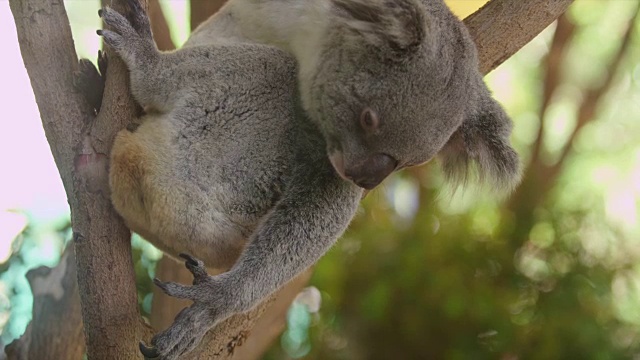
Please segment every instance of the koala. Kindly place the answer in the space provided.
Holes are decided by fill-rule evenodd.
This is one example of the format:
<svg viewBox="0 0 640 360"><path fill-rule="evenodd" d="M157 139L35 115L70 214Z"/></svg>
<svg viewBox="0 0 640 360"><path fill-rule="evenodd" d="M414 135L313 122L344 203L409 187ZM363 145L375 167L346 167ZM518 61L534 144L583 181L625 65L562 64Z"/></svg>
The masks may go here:
<svg viewBox="0 0 640 360"><path fill-rule="evenodd" d="M297 61L300 99L305 112L323 133L332 164L339 175L366 189L374 188L392 171L427 162L438 153L445 175L454 183L466 183L469 175L474 174L497 190L509 192L520 180L519 155L510 147L511 122L501 107L491 96L479 72L475 46L463 23L453 15L443 0L270 0L231 0L219 12L194 31L185 46L229 42L253 41L278 47L293 55Z"/></svg>
<svg viewBox="0 0 640 360"><path fill-rule="evenodd" d="M109 172L112 203L129 227L169 255L182 257L195 278L191 286L153 280L167 295L193 300L193 304L179 313L171 327L157 334L149 346L140 344L146 358L175 359L196 347L208 330L231 315L247 311L317 261L340 237L354 216L364 190L373 189L394 171L426 162L439 155L446 175L454 181L464 181L474 172L497 189L510 189L518 180L518 157L508 142L512 122L486 89L479 72L475 47L462 23L451 13L442 0L231 0L221 11L196 30L183 48L172 52L159 52L153 40L148 18L137 0L129 0L130 19L107 7L98 12L109 28L97 32L122 58L129 70L132 96L147 110L137 127L119 131L113 146ZM208 276L205 266L230 269L221 275Z"/></svg>

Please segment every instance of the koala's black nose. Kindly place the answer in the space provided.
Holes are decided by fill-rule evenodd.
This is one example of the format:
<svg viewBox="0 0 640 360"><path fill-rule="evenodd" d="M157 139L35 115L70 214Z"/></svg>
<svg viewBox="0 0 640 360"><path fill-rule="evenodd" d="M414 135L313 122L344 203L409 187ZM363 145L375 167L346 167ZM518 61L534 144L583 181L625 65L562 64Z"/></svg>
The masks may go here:
<svg viewBox="0 0 640 360"><path fill-rule="evenodd" d="M397 161L393 158L385 154L374 154L363 162L354 166L345 169L345 176L353 181L356 185L369 190L374 188L378 185L389 175L394 171L397 166Z"/></svg>

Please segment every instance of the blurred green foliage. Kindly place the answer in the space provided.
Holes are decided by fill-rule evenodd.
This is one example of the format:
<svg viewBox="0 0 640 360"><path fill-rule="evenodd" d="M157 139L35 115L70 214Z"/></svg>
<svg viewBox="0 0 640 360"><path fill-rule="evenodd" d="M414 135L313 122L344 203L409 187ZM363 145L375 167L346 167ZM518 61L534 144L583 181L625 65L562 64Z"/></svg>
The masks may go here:
<svg viewBox="0 0 640 360"><path fill-rule="evenodd" d="M1 343L7 344L23 333L31 318L33 298L26 276L27 271L42 266L47 266L51 267L57 264L70 236L69 220L65 217L46 221L36 218L27 213L24 217L29 225L12 241L9 258L0 265L0 327L2 331L0 338Z"/></svg>
<svg viewBox="0 0 640 360"><path fill-rule="evenodd" d="M264 358L269 359L517 359L616 359L640 357L640 224L638 220L640 182L640 23L634 28L630 44L607 92L599 99L587 124L578 125L578 112L591 89L596 89L614 69L610 61L618 51L637 1L576 0L565 20L574 26L574 33L564 48L557 88L545 110L542 103L547 56L556 29L552 26L486 78L515 123L513 140L527 168L522 186L508 199L499 200L484 189L447 189L437 166L430 165L401 172L368 196L345 236L317 265L311 284L320 290L323 302L319 312L311 313L296 302L289 311L287 330ZM6 342L19 334L28 320L29 289L23 279L26 268L48 263L32 252L39 236L31 230L39 224L33 224L14 243L14 254L2 268L2 306L11 309L11 317L1 337ZM142 240L134 239L134 252L140 303L144 314L149 314L152 270L161 254ZM61 245L68 232L60 230L55 241Z"/></svg>

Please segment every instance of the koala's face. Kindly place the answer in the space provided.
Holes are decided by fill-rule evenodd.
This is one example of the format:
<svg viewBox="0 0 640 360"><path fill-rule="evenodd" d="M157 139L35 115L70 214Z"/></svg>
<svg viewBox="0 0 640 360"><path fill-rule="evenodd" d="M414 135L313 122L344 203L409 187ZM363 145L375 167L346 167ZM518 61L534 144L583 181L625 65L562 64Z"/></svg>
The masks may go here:
<svg viewBox="0 0 640 360"><path fill-rule="evenodd" d="M333 47L326 52L315 76L315 81L310 83L310 99L307 110L320 128L327 142L327 150L333 166L340 175L367 189L375 187L394 170L427 162L435 156L462 122L464 109L460 100L468 97L463 87L448 83L451 64L444 64L435 59L430 59L421 52L400 61L390 61L361 51L359 55L350 48Z"/></svg>
<svg viewBox="0 0 640 360"><path fill-rule="evenodd" d="M367 189L374 188L395 170L427 162L440 152L446 176L465 181L469 164L476 163L481 178L489 178L498 189L512 186L518 180L518 156L508 144L511 123L500 107L490 96L478 71L474 45L458 21L440 0L429 1L429 10L418 0L331 0L334 17L323 46L315 50L314 61L300 63L300 88L305 109L324 135L329 158L339 176Z"/></svg>
<svg viewBox="0 0 640 360"><path fill-rule="evenodd" d="M426 32L426 10L414 0L381 1L371 0L333 0L336 26L329 29L325 41L311 69L302 69L300 79L305 109L322 131L327 143L329 158L339 175L366 189L374 188L394 170L427 162L435 156L462 122L465 107L462 101L468 98L468 69L456 72L465 59L443 59Z"/></svg>

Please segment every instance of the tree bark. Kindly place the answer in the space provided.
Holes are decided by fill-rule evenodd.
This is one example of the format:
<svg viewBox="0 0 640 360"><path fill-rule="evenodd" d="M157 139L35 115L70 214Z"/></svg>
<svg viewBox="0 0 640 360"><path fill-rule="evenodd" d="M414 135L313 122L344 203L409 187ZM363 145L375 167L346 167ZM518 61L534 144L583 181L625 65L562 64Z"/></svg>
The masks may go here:
<svg viewBox="0 0 640 360"><path fill-rule="evenodd" d="M130 233L110 205L107 175L108 157L115 134L140 112L128 92L128 75L124 64L109 49L109 66L102 110L96 119L93 115L93 110L72 86L73 73L77 70L77 60L67 16L62 0L9 0L15 20L22 56L29 75L40 112L44 129L67 194L71 210L78 275L78 285L82 307L82 315L89 359L139 359L137 344L140 339L149 340L150 330L142 324L138 311L130 244ZM481 69L487 73L509 57L541 31L566 9L573 0L493 0L465 21L478 46ZM273 296L249 313L236 315L214 329L203 345L193 353L192 359L231 358L259 317L273 300ZM192 0L191 19L193 29L211 13L222 5L222 1ZM56 354L53 341L30 341L28 347L35 347L33 354ZM32 326L27 337L47 336L39 326ZM119 10L124 10L123 0L114 0L109 4ZM57 358L74 359L76 352L71 352Z"/></svg>
<svg viewBox="0 0 640 360"><path fill-rule="evenodd" d="M8 360L51 359L81 359L85 349L85 343L81 341L83 329L82 325L80 303L77 286L75 256L70 246L63 255L58 266L53 269L42 267L31 270L27 273L27 278L34 296L33 317L23 336L7 346L6 352Z"/></svg>
<svg viewBox="0 0 640 360"><path fill-rule="evenodd" d="M275 299L269 306L258 320L251 332L245 344L237 350L232 358L234 360L256 360L261 359L263 354L267 351L272 343L282 332L286 326L286 318L289 307L308 282L313 272L313 269L309 269L297 277L282 288L277 294Z"/></svg>
<svg viewBox="0 0 640 360"><path fill-rule="evenodd" d="M535 37L563 13L574 0L493 0L465 19L464 23L468 28L477 46L481 71L486 74L497 67Z"/></svg>

